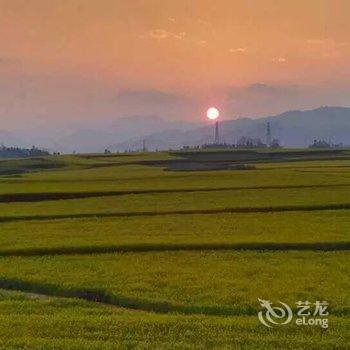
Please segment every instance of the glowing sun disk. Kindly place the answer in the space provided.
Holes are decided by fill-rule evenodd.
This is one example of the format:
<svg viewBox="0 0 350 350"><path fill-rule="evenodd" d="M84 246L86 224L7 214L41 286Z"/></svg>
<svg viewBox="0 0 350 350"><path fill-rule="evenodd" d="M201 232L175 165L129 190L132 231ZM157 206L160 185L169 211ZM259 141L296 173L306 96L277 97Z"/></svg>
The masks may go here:
<svg viewBox="0 0 350 350"><path fill-rule="evenodd" d="M219 112L217 108L213 107L212 107L207 110L207 118L213 120L217 119L219 116Z"/></svg>

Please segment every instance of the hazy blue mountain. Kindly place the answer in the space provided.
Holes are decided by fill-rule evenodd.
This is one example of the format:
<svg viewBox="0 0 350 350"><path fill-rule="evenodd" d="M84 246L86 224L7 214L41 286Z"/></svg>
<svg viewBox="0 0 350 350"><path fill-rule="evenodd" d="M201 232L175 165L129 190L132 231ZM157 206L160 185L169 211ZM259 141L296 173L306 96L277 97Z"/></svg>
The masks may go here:
<svg viewBox="0 0 350 350"><path fill-rule="evenodd" d="M176 122L167 120L156 116L135 116L116 119L110 123L86 124L84 128L80 123L63 129L45 130L38 128L36 132L31 134L22 130L17 132L0 131L0 145L26 147L33 145L53 151L59 151L64 153L79 152L102 152L107 148L113 151L136 150L141 149L145 139L148 150L158 150L176 149L185 146L194 146L212 142L214 134L214 124L210 122L204 125L193 124L181 121ZM256 119L244 118L222 121L220 123L220 134L221 140L230 143L236 143L239 138L243 136L255 138L260 138L265 142L266 134L266 123L270 121L273 138L279 138L283 146L296 147L303 147L309 145L315 139L321 139L335 143L343 143L350 146L350 108L338 107L322 107L313 110L301 111L290 111L277 115ZM262 89L259 85L256 89Z"/></svg>
<svg viewBox="0 0 350 350"><path fill-rule="evenodd" d="M44 146L47 148L69 153L74 151L79 152L102 152L111 145L127 141L131 138L139 138L143 135L175 128L182 130L188 130L195 127L194 124L178 121L176 122L168 121L157 116L133 116L118 119L111 123L104 125L95 126L91 125L87 128L82 128L76 127L70 132L61 137L56 137L49 142L45 141Z"/></svg>
<svg viewBox="0 0 350 350"><path fill-rule="evenodd" d="M15 130L10 132L5 130L0 131L0 145L26 147L33 145L52 151L58 151L63 153L82 152L102 152L111 145L127 141L132 138L139 138L143 135L159 132L175 128L183 131L192 129L197 127L197 125L181 121L170 121L157 116L129 116L131 117L118 118L111 122L87 123L83 125L76 123L69 125L28 129Z"/></svg>
<svg viewBox="0 0 350 350"><path fill-rule="evenodd" d="M242 119L222 121L220 124L220 134L221 140L230 143L235 143L240 137L244 136L256 138L260 138L265 142L266 136L266 124L270 121L273 138L278 138L283 146L292 147L303 147L309 145L315 139L321 139L335 143L342 143L350 145L350 108L340 107L321 107L313 110L301 111L289 111L275 116L271 116L258 119L240 118ZM133 138L125 142L114 144L112 150L135 150L142 148L142 139L146 140L147 146L150 150L157 149L173 149L185 146L194 146L213 141L214 131L214 125L213 124L190 130L170 130L144 135L139 138Z"/></svg>

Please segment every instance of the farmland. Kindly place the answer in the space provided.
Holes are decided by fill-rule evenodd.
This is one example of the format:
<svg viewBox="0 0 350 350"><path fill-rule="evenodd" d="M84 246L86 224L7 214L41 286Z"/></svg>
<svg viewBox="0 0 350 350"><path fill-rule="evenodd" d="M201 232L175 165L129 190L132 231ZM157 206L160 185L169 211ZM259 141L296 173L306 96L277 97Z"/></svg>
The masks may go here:
<svg viewBox="0 0 350 350"><path fill-rule="evenodd" d="M138 154L62 156L0 161L0 349L111 349L120 348L201 349L205 348L240 349L346 349L349 324L350 172L350 150L323 151L285 150L277 152L260 151L164 152ZM330 303L329 329L291 324L270 329L260 323L256 315L261 308L258 299L287 302L296 312L295 303L300 300L326 300Z"/></svg>

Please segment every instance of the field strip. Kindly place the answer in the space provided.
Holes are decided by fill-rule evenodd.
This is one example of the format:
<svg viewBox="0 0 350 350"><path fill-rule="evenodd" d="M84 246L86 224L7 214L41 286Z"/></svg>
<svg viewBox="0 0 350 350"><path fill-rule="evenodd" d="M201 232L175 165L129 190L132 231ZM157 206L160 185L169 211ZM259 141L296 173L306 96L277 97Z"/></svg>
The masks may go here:
<svg viewBox="0 0 350 350"><path fill-rule="evenodd" d="M28 193L0 194L0 203L21 202L32 202L54 200L61 200L78 199L113 196L134 195L152 194L171 193L182 193L205 192L227 191L244 190L265 190L292 189L315 188L327 188L350 187L350 183L345 183L341 184L330 184L308 185L298 185L276 186L267 186L227 187L200 188L170 189L137 190L121 191L102 191L80 192L52 192Z"/></svg>
<svg viewBox="0 0 350 350"><path fill-rule="evenodd" d="M66 255L81 255L117 253L159 252L176 251L219 251L238 250L261 251L283 251L296 250L300 251L304 250L323 251L345 251L350 250L350 242L330 242L298 243L279 243L269 242L257 243L226 243L180 244L141 244L119 245L97 246L87 246L42 248L32 248L8 250L0 250L0 257L26 257L43 256Z"/></svg>
<svg viewBox="0 0 350 350"><path fill-rule="evenodd" d="M173 304L169 302L153 301L113 294L106 290L102 289L94 289L64 288L57 285L26 281L17 279L0 278L0 288L5 290L14 291L20 291L26 293L34 293L49 297L59 297L83 299L89 301L133 310L157 313L177 313L189 315L227 316L247 316L256 315L258 310L252 307L237 307L209 306L202 306L196 305L190 306L178 304ZM332 315L339 316L343 316L348 315L349 311L345 308L336 308L332 310Z"/></svg>
<svg viewBox="0 0 350 350"><path fill-rule="evenodd" d="M123 162L98 163L87 165L86 169L90 169L108 167L114 167L135 165L148 166L156 166L164 168L176 164L186 164L190 163L201 164L205 163L210 164L224 163L229 164L256 163L254 164L275 163L284 163L306 161L323 161L346 160L350 160L349 156L345 154L341 154L335 157L334 155L326 156L323 155L321 156L314 155L310 157L300 158L296 154L291 157L277 157L271 158L271 152L269 155L261 157L249 158L219 158L215 159L185 158L180 158L156 160L134 160Z"/></svg>
<svg viewBox="0 0 350 350"><path fill-rule="evenodd" d="M350 165L305 165L301 166L288 166L276 167L270 166L272 167L266 166L259 168L256 169L258 170L279 170L290 169L294 170L303 169L328 169L349 168L350 166Z"/></svg>
<svg viewBox="0 0 350 350"><path fill-rule="evenodd" d="M158 216L173 215L183 215L204 214L208 215L222 213L260 213L283 212L308 211L315 211L338 210L350 209L350 203L341 203L337 204L326 204L304 205L277 206L263 207L233 207L213 209L176 210L162 211L147 211L125 212L110 212L92 213L70 214L40 215L10 216L0 216L0 223L23 221L33 220L40 221L51 220L68 219L91 218L120 217Z"/></svg>

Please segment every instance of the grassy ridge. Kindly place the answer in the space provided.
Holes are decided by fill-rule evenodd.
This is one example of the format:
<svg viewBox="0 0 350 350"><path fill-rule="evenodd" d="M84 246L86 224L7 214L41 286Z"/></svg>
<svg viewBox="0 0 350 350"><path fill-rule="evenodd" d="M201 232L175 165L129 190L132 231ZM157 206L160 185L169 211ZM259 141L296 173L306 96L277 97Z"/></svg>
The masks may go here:
<svg viewBox="0 0 350 350"><path fill-rule="evenodd" d="M347 252L299 252L295 251L285 252L191 252L164 252L109 254L30 257L13 257L1 258L1 273L0 280L4 283L1 287L6 287L6 281L19 281L34 286L39 286L37 293L43 292L40 286L58 286L65 291L94 291L114 297L119 300L139 300L141 304L147 304L150 308L156 305L168 305L189 310L206 310L217 309L223 314L228 310L248 314L259 309L258 298L277 300L282 300L293 305L299 300L328 300L331 305L331 314L340 315L349 314L349 281L343 278L350 266ZM320 276L327 276L320 284Z"/></svg>
<svg viewBox="0 0 350 350"><path fill-rule="evenodd" d="M343 242L348 241L350 226L350 216L348 210L329 211L252 213L239 214L239 213L181 215L144 217L91 218L44 221L20 221L8 223L1 223L0 250L5 251L9 250L46 249L61 247L93 247L123 245L154 244L227 244L251 242L260 243L274 242L279 243L288 243Z"/></svg>
<svg viewBox="0 0 350 350"><path fill-rule="evenodd" d="M52 248L39 248L17 249L18 250L8 249L0 252L0 257L20 256L25 257L52 255L86 255L106 253L155 252L186 251L225 251L229 250L244 251L305 251L310 251L314 250L319 251L343 251L350 250L350 242L326 242L304 243L285 243L266 242L262 243L241 243L229 244L225 243L217 244L212 243L210 244L148 244L121 245L97 246L81 246L69 247L65 246Z"/></svg>
<svg viewBox="0 0 350 350"><path fill-rule="evenodd" d="M38 221L69 219L96 218L130 217L149 217L175 215L193 215L198 214L207 215L227 213L255 213L288 212L308 211L337 210L341 210L350 209L350 203L341 203L339 204L309 205L289 206L254 207L235 207L231 208L209 209L189 210L155 211L118 212L99 212L76 214L39 215L11 216L6 216L0 217L0 223L4 223L13 222L33 220Z"/></svg>
<svg viewBox="0 0 350 350"><path fill-rule="evenodd" d="M309 327L298 327L291 325L277 328L272 331L259 325L255 317L239 316L226 317L155 314L147 312L132 312L116 307L109 307L76 299L53 298L13 292L4 292L0 291L1 304L0 313L0 347L7 349L27 348L32 349L50 349L48 348L79 350L111 350L117 348L172 349L206 349L210 348L269 349L279 347L285 349L325 349L329 350L345 348L348 338L346 330L350 323L345 318L331 317L330 321L331 327L326 331L319 328Z"/></svg>
<svg viewBox="0 0 350 350"><path fill-rule="evenodd" d="M1 220L5 221L6 216L19 218L31 215L32 219L46 217L50 218L69 217L78 217L87 214L94 216L99 214L107 216L119 213L127 216L140 215L174 214L222 212L264 212L273 211L333 209L349 208L350 186L341 186L337 187L327 187L268 189L248 189L217 191L194 191L179 193L132 194L128 195L79 199L43 201L31 203L0 203Z"/></svg>
<svg viewBox="0 0 350 350"><path fill-rule="evenodd" d="M62 200L77 199L101 197L131 195L153 194L168 193L166 194L179 193L206 192L213 192L241 190L271 190L278 189L282 190L291 189L312 189L316 188L320 189L325 188L335 188L339 187L343 188L350 187L350 184L342 183L338 184L305 185L273 186L262 186L240 187L218 187L206 188L168 189L146 190L112 191L106 191L98 192L100 191L88 192L55 192L33 193L26 193L4 194L0 195L0 203L25 202L36 202L52 200Z"/></svg>
<svg viewBox="0 0 350 350"><path fill-rule="evenodd" d="M238 308L204 306L192 306L178 305L167 302L155 302L151 300L146 300L113 294L104 289L91 288L89 289L70 288L65 289L58 285L43 283L35 283L22 280L10 279L0 279L0 288L17 291L27 292L44 296L50 296L82 299L88 301L106 304L138 311L146 311L156 313L178 313L191 315L202 314L200 315L231 316L235 316L244 315L248 316L256 314L256 309L246 309L242 310Z"/></svg>

